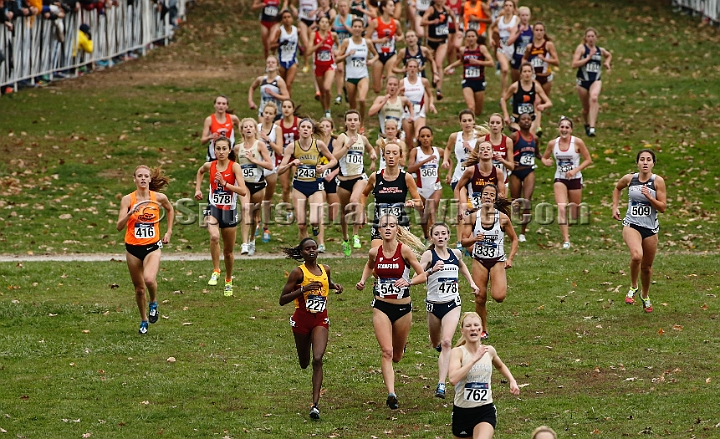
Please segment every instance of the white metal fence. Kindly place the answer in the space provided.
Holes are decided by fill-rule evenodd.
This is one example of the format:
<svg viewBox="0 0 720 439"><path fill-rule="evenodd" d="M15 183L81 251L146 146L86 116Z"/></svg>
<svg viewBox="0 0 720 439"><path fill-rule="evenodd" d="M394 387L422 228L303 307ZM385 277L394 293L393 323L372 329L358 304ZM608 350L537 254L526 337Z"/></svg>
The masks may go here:
<svg viewBox="0 0 720 439"><path fill-rule="evenodd" d="M674 5L700 15L712 21L716 25L720 24L720 0L673 0Z"/></svg>
<svg viewBox="0 0 720 439"><path fill-rule="evenodd" d="M156 3L150 0L118 0L118 6L105 8L105 14L101 15L95 10L68 13L64 18L64 43L58 41L52 20L44 19L40 16L14 19L14 32L10 32L5 26L0 26L0 51L7 57L0 65L0 86L17 88L18 82L29 81L32 85L39 78L47 75L52 79L53 75L61 73L65 76L74 76L82 66L98 61L107 61L111 66L114 58L133 52L138 52L142 55L156 43L167 44L173 33L173 26L170 21L171 12L161 16ZM94 48L91 54L77 49L79 27L84 23L89 24ZM184 19L186 0L171 1L174 17Z"/></svg>

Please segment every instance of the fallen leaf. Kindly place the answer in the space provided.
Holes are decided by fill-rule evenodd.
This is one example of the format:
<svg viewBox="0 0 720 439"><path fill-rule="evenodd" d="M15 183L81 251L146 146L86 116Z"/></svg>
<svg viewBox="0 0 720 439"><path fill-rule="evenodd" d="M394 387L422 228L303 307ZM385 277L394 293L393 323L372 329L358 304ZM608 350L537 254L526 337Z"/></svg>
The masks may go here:
<svg viewBox="0 0 720 439"><path fill-rule="evenodd" d="M682 331L683 327L684 326L678 325L673 325L672 329L676 331Z"/></svg>
<svg viewBox="0 0 720 439"><path fill-rule="evenodd" d="M706 384L710 384L711 383L711 379L709 376L705 381Z"/></svg>
<svg viewBox="0 0 720 439"><path fill-rule="evenodd" d="M86 439L91 437L92 435L93 434L89 432L82 434L82 438Z"/></svg>
<svg viewBox="0 0 720 439"><path fill-rule="evenodd" d="M172 356L170 357L168 357L166 361L170 363L172 363L176 362L176 358Z"/></svg>
<svg viewBox="0 0 720 439"><path fill-rule="evenodd" d="M150 404L148 400L144 400L146 401L143 401L139 404L148 405Z"/></svg>
<svg viewBox="0 0 720 439"><path fill-rule="evenodd" d="M86 333L84 334L90 333L90 330L84 329L86 330L82 330L82 333Z"/></svg>
<svg viewBox="0 0 720 439"><path fill-rule="evenodd" d="M661 327L658 331L659 336L660 335L663 335L665 332Z"/></svg>

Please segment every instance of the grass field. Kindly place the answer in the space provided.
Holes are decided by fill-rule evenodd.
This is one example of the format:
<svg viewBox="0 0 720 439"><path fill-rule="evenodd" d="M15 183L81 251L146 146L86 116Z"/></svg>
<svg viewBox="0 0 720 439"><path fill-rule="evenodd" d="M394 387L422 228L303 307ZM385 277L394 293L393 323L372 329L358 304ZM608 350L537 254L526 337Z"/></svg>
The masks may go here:
<svg viewBox="0 0 720 439"><path fill-rule="evenodd" d="M568 114L581 126L570 58L587 25L600 31L600 45L614 52L613 70L604 80L597 138L586 140L595 161L586 172L584 199L590 207L591 225L570 228L574 252L560 252L558 226L533 224L510 273L507 302L490 306L491 342L523 386L517 399L495 375L495 395L499 413L497 437L527 437L536 425L549 424L564 437L622 437L648 434L676 438L720 438L717 276L718 257L717 192L720 185L718 32L691 18L675 15L664 1L605 2L532 0L533 19L543 20L557 44L563 68L555 74L552 119ZM0 263L0 435L23 437L176 437L450 437L450 402L432 398L437 358L427 341L421 287L413 290L416 311L406 358L397 366L401 411L392 414L385 407L378 348L371 329L370 293L355 291L362 259L326 259L347 292L330 300L331 329L321 423L309 423L310 373L299 369L287 320L293 310L276 304L286 271L295 265L289 261L255 261L238 259L239 292L230 301L205 286L209 262L163 262L160 278L161 319L144 339L136 336L138 318L125 263ZM0 162L0 254L122 253L122 235L114 230L120 197L134 189L130 176L137 163L161 164L173 180L167 194L174 201L193 195L193 178L205 155L199 141L203 118L211 113L213 96L226 93L240 118L253 115L245 104L250 78L263 73L256 21L247 11L248 2L200 1L169 47L151 51L148 57L81 78L0 98L0 152L8 158ZM639 306L625 306L621 298L629 283L627 252L609 210L614 181L634 169L635 152L646 145L659 153L656 171L668 181L668 211L661 216L660 251L655 266L654 314L644 315ZM457 127L455 114L463 108L457 74L448 81L438 117L430 120L440 146ZM178 226L166 254L207 252L207 232L196 225ZM308 114L321 115L308 76L300 75L294 89ZM273 243L258 245L258 252L271 253L296 241L295 228L275 226ZM551 179L554 169L539 169L535 201L553 202ZM486 114L496 111L500 80L489 74ZM339 252L337 229L329 230L328 250ZM472 308L467 288L463 288L464 311ZM555 130L546 120L545 133Z"/></svg>

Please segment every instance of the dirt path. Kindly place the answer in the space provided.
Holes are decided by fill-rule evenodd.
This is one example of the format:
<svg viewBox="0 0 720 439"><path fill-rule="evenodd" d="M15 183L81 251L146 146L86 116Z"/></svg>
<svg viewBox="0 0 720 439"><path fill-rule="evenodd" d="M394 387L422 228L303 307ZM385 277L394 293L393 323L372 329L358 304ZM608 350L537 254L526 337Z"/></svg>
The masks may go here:
<svg viewBox="0 0 720 439"><path fill-rule="evenodd" d="M121 261L125 260L125 254L67 254L63 255L0 255L0 263L7 262L99 262ZM193 253L191 254L180 254L164 253L161 260L168 261L210 261L210 255ZM263 260L272 260L283 259L286 257L281 254L257 254L251 257L236 255L235 262L240 264L244 259ZM340 253L326 253L322 255L322 259L336 259L345 257ZM368 257L365 253L352 255L352 258L360 259Z"/></svg>

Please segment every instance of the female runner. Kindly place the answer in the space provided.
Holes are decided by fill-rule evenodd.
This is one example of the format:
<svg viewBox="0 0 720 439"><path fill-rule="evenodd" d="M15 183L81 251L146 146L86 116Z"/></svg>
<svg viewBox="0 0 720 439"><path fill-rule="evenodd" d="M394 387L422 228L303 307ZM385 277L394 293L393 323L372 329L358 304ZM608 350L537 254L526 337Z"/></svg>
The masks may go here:
<svg viewBox="0 0 720 439"><path fill-rule="evenodd" d="M293 25L293 14L288 10L284 10L281 14L281 24L276 29L271 39L271 49L278 48L279 62L280 67L279 70L280 75L284 80L286 84L288 92L291 96L291 90L297 71L297 55L299 40L299 36L297 27Z"/></svg>
<svg viewBox="0 0 720 439"><path fill-rule="evenodd" d="M508 43L510 36L514 34L519 23L519 18L515 14L516 6L514 0L504 0L503 4L502 15L497 17L490 27L489 32L491 36L491 43L496 54L496 57L500 65L501 74L501 96L504 96L508 87L508 75L510 72L510 65L514 51L514 46Z"/></svg>
<svg viewBox="0 0 720 439"><path fill-rule="evenodd" d="M116 230L121 231L127 227L125 236L126 260L135 291L135 297L141 319L139 333L145 335L148 330L148 323L154 323L158 321L157 286L156 280L163 245L170 242L174 217L174 210L166 195L158 192L168 185L169 181L159 169L152 169L141 164L134 170L133 179L137 190L122 198ZM167 215L168 227L166 234L161 238L159 224L161 213L157 205L164 207ZM147 288L150 301L147 313L148 299L145 293Z"/></svg>
<svg viewBox="0 0 720 439"><path fill-rule="evenodd" d="M393 70L394 73L406 76L407 70L407 64L410 59L415 59L418 63L419 76L423 77L427 77L425 70L426 61L430 63L434 78L438 75L434 57L433 58L432 53L428 47L419 45L417 34L412 30L408 30L405 34L406 47L402 49L398 52L398 60L403 62L403 67L397 67L401 63L397 62Z"/></svg>
<svg viewBox="0 0 720 439"><path fill-rule="evenodd" d="M363 193L363 205L371 192L374 197L374 212L373 225L371 231L371 248L382 245L382 238L379 230L380 218L390 213L398 219L398 225L407 229L410 225L409 217L405 210L406 207L410 209L417 208L422 210L423 204L414 179L411 175L400 168L400 163L403 157L401 147L396 143L380 139L380 149L383 153L386 167L375 173L371 174ZM406 201L408 192L412 198Z"/></svg>
<svg viewBox="0 0 720 439"><path fill-rule="evenodd" d="M251 118L244 118L241 123L242 142L235 145L234 150L237 161L241 168L243 179L249 192L246 196L241 196L241 202L243 209L241 229L241 254L254 255L256 249L254 233L256 229L257 219L260 213L260 207L265 195L266 183L263 170L273 170L274 166L266 146L259 137L255 120Z"/></svg>
<svg viewBox="0 0 720 439"><path fill-rule="evenodd" d="M393 120L399 125L403 119L405 111L408 113L410 118L414 118L414 109L412 104L407 97L399 95L399 82L398 78L394 76L390 76L387 80L386 87L386 95L377 97L368 111L368 116L372 117L376 114L378 115L380 130L380 134L385 134L385 123L389 120Z"/></svg>
<svg viewBox="0 0 720 439"><path fill-rule="evenodd" d="M459 57L459 51L463 43L464 35L463 20L462 16L463 10L463 0L446 0L447 8L453 13L454 21L448 23L449 28L448 49L447 59L449 65ZM450 74L455 73L451 69Z"/></svg>
<svg viewBox="0 0 720 439"><path fill-rule="evenodd" d="M206 118L204 122L203 131L201 138L201 145L209 144L206 156L206 161L211 161L216 159L214 152L214 140L220 137L224 137L230 140L231 148L235 141L234 132L234 127L239 127L240 119L234 114L227 113L229 102L228 97L221 95L215 98L214 104L215 112Z"/></svg>
<svg viewBox="0 0 720 439"><path fill-rule="evenodd" d="M545 25L541 22L537 22L533 27L533 38L532 43L527 46L523 59L531 64L533 68L536 82L540 84L549 98L552 88L552 83L553 77L551 67L552 65L559 67L559 60L556 49L554 44L546 33ZM542 134L542 113L538 113L536 119L537 133L538 139Z"/></svg>
<svg viewBox="0 0 720 439"><path fill-rule="evenodd" d="M520 68L523 61L523 57L526 51L526 47L533 42L533 37L534 35L532 26L529 23L531 15L529 7L523 6L518 9L519 23L515 30L515 33L508 38L508 43L513 46L513 53L511 67L511 77L513 82L519 81L520 76Z"/></svg>
<svg viewBox="0 0 720 439"><path fill-rule="evenodd" d="M482 188L488 184L493 184L497 186L499 190L499 194L504 198L506 193L506 186L502 184L500 179L502 176L496 167L494 167L492 162L493 156L493 149L491 143L484 141L479 141L467 157L465 161L465 170L458 180L454 190L455 199L459 201L458 208L458 220L464 222L466 218L466 212L468 208L479 208L481 204L481 200ZM476 128L476 137L479 138L478 131Z"/></svg>
<svg viewBox="0 0 720 439"><path fill-rule="evenodd" d="M300 41L303 47L307 49L311 46L311 29L315 23L318 10L318 0L298 0L298 8L295 9L295 14L298 18L298 25ZM309 73L309 64L308 60L309 54L305 50L304 57L304 61L303 73Z"/></svg>
<svg viewBox="0 0 720 439"><path fill-rule="evenodd" d="M360 121L360 127L364 126L364 121L366 109L366 98L369 87L368 66L373 64L378 58L378 54L372 42L362 36L364 29L362 20L355 18L352 22L352 37L346 40L340 46L336 55L337 62L344 61L347 57L345 84L347 90L350 109L359 111ZM368 59L370 53L374 54L372 58Z"/></svg>
<svg viewBox="0 0 720 439"><path fill-rule="evenodd" d="M283 153L276 155L276 167L282 162L285 149L289 146L293 145L295 141L299 139L298 126L300 118L295 115L298 108L292 100L288 99L283 101L281 109L282 113L282 118L275 123L280 129L280 133L282 137L282 143ZM282 200L285 204L290 202L291 188L291 180L292 176L290 173L284 174L278 173L278 179L280 180L282 191ZM292 214L288 211L288 219L291 219Z"/></svg>
<svg viewBox="0 0 720 439"><path fill-rule="evenodd" d="M312 40L313 44L308 51L310 54L315 53L314 64L314 72L317 84L321 94L320 99L324 112L326 118L330 118L331 90L335 74L335 64L332 51L337 42L337 38L330 30L330 18L322 16L318 20L318 29L315 33Z"/></svg>
<svg viewBox="0 0 720 439"><path fill-rule="evenodd" d="M557 435L555 431L551 428L547 426L540 426L535 429L532 434L530 439L557 439Z"/></svg>
<svg viewBox="0 0 720 439"><path fill-rule="evenodd" d="M452 351L449 369L449 380L455 387L455 393L452 416L452 427L454 438L491 439L494 435L495 428L497 421L497 410L493 402L491 382L493 366L506 378L509 384L511 394L517 396L521 392L511 372L498 356L494 347L487 345L482 345L481 329L484 322L477 313L464 313L460 323L461 337L456 346Z"/></svg>
<svg viewBox="0 0 720 439"><path fill-rule="evenodd" d="M290 99L290 94L284 80L278 72L278 59L274 56L269 56L266 60L266 74L257 77L250 87L248 93L248 105L251 110L257 109L253 99L253 95L256 88L260 88L261 99L259 110L259 116L262 117L265 106L270 102L274 103L277 109L283 100Z"/></svg>
<svg viewBox="0 0 720 439"><path fill-rule="evenodd" d="M481 194L482 206L470 214L461 242L467 247L472 246L472 276L479 289L475 304L476 311L482 320L482 332L480 336L483 341L489 337L487 329L487 297L488 281L491 282L491 296L498 304L505 300L507 292L506 270L512 267L513 260L518 248L518 240L510 219L510 201L498 195L498 188L493 184L486 184L483 188ZM509 256L505 254L504 243L506 234L511 241L511 248Z"/></svg>
<svg viewBox="0 0 720 439"><path fill-rule="evenodd" d="M603 65L609 75L611 67L612 54L607 50L596 45L597 39L597 31L593 28L588 28L585 33L582 44L578 45L573 55L572 68L577 68L577 92L583 108L582 112L586 134L590 137L595 137L595 127L599 110L598 98L602 88L601 74Z"/></svg>
<svg viewBox="0 0 720 439"><path fill-rule="evenodd" d="M202 197L201 187L204 173L209 172L210 190L208 194L208 205L204 213L204 225L210 234L210 250L213 266L213 272L207 284L213 286L217 285L220 272L220 252L219 239L222 232L224 262L226 270L224 294L227 298L233 295L232 273L234 262L234 247L236 236L236 227L238 222L237 203L237 196L245 197L249 193L243 179L241 166L230 159L232 152L229 140L225 138L217 138L215 142L215 153L217 160L203 164L197 172L195 186L195 199L199 201Z"/></svg>
<svg viewBox="0 0 720 439"><path fill-rule="evenodd" d="M382 352L381 367L383 377L388 393L386 404L392 411L399 408L398 399L395 392L395 381L392 363L400 361L403 356L412 320L412 306L409 286L426 282L426 276L415 276L411 281L409 274L411 268L417 273L423 273L422 269L411 247L403 244L398 239L398 234L411 235L405 231L398 226L398 218L392 215L385 215L380 218L379 230L382 241L381 246L371 248L360 280L355 287L362 292L366 281L372 273L376 278L373 287L374 298L372 303L374 331Z"/></svg>
<svg viewBox="0 0 720 439"><path fill-rule="evenodd" d="M502 134L503 126L504 128L503 119L499 114L495 113L489 117L488 126L490 129L490 133L484 136L483 140L492 144L493 148L493 164L501 174L500 183L506 185L508 182L508 176L514 168L514 164L513 160L514 154L513 141L509 137Z"/></svg>
<svg viewBox="0 0 720 439"><path fill-rule="evenodd" d="M337 192L337 182L336 178L339 173L339 166L330 168L326 168L319 178L319 183L323 184L323 191L324 202L328 203L328 207L329 221L334 222L339 213L340 201ZM334 129L334 124L331 118L322 118L319 123L322 134L318 136L318 139L324 142L327 146L329 151L332 153L335 146L334 144L337 138L333 133ZM324 241L325 233L325 221L322 221L319 226L318 243L318 253L325 253L326 249ZM329 162L327 158L323 156L318 163L326 166Z"/></svg>
<svg viewBox="0 0 720 439"><path fill-rule="evenodd" d="M263 175L267 184L264 192L263 203L263 219L270 218L270 212L264 210L269 208L274 195L278 177L277 172L278 156L282 157L283 147L282 130L274 122L275 118L278 113L278 108L274 103L270 102L264 107L262 122L258 124L257 129L260 139L264 141L268 151L272 169L263 169ZM265 221L263 225L262 242L266 243L271 241L271 236L268 225Z"/></svg>
<svg viewBox="0 0 720 439"><path fill-rule="evenodd" d="M376 144L376 152L379 158L379 163L378 170L382 170L386 168L387 165L385 161L384 152L384 145L392 143L397 144L400 148L400 156L398 165L400 169L404 169L406 164L405 161L408 154L406 142L398 138L399 132L400 134L398 122L393 119L388 119L385 123L385 133L383 137L379 138Z"/></svg>
<svg viewBox="0 0 720 439"><path fill-rule="evenodd" d="M461 299L458 286L459 274L463 275L467 280L473 293L477 295L479 290L463 260L461 250L447 248L450 237L450 229L445 223L435 223L430 230L432 243L429 249L422 254L420 261L421 267L434 268L435 272L427 276L427 296L426 301L427 320L431 345L440 352L438 363L439 377L434 396L445 399L446 382L452 346L452 340L460 318L461 308Z"/></svg>
<svg viewBox="0 0 720 439"><path fill-rule="evenodd" d="M404 114L403 125L403 129L405 132L405 141L409 144L413 143L418 136L420 128L424 127L426 123L427 109L436 114L438 114L433 102L433 97L429 82L426 78L422 78L418 74L419 65L417 60L411 59L406 62L407 76L403 79L400 94L408 98L413 105L414 110L411 118L409 112Z"/></svg>
<svg viewBox="0 0 720 439"><path fill-rule="evenodd" d="M353 17L350 13L349 0L339 0L337 3L337 14L333 21L332 29L337 36L337 45L333 49L336 55L338 47L342 45L344 41L351 37L352 21ZM337 91L337 95L335 99L335 104L338 105L342 102L341 94L344 88L345 68L345 63L335 59L337 69L335 77L335 82Z"/></svg>
<svg viewBox="0 0 720 439"><path fill-rule="evenodd" d="M304 238L297 247L282 249L287 257L304 263L292 270L282 291L279 301L280 306L295 301L295 311L290 319L290 323L294 336L300 367L305 370L310 363L312 350L312 361L313 373L312 377L313 397L313 404L309 415L312 419L320 420L320 413L318 405L322 387L323 375L323 357L327 347L328 337L329 319L327 309L327 301L330 289L335 290L336 294L340 294L344 291L342 285L335 283L331 280L330 268L326 265L317 263L318 249L317 243L311 238Z"/></svg>
<svg viewBox="0 0 720 439"><path fill-rule="evenodd" d="M463 10L463 19L465 32L472 30L476 31L478 36L485 36L486 28L492 23L491 14L488 4L480 0L468 0L464 3Z"/></svg>
<svg viewBox="0 0 720 439"><path fill-rule="evenodd" d="M622 190L627 186L629 199L628 208L623 223L623 238L630 251L631 257L631 286L624 301L628 304L634 304L638 286L638 274L642 279L642 286L641 299L644 311L648 313L654 311L649 297L649 291L652 275L652 265L657 251L659 224L657 217L657 211L664 213L667 206L666 186L663 178L652 172L656 162L655 153L649 149L643 149L638 153L636 160L639 172L623 176L618 182L613 192L613 218L620 221L621 217L618 205Z"/></svg>
<svg viewBox="0 0 720 439"><path fill-rule="evenodd" d="M424 14L421 23L424 26L428 26L428 31L427 46L432 50L438 70L438 75L433 78L433 84L436 89L436 94L437 100L443 100L442 88L444 71L442 67L448 51L449 22L458 20L446 5L446 0L433 0L433 2Z"/></svg>
<svg viewBox="0 0 720 439"><path fill-rule="evenodd" d="M389 78L392 74L392 70L397 60L397 52L396 43L402 41L403 37L401 25L398 20L394 18L395 3L391 0L381 0L378 4L378 17L370 21L366 34L371 36L371 40L374 44L379 57L379 62L375 62L372 67L372 77L373 89L376 94L381 93L383 75Z"/></svg>
<svg viewBox="0 0 720 439"><path fill-rule="evenodd" d="M573 127L573 121L563 116L558 124L560 136L548 142L547 148L542 158L542 163L546 166L551 166L554 161L550 158L551 154L556 162L556 170L554 178L554 190L555 200L558 207L558 220L563 240L563 250L571 247L569 236L569 230L566 212L569 208L572 221L577 218L579 204L582 202L582 194L583 180L581 171L592 163L590 154L583 140L572 135Z"/></svg>
<svg viewBox="0 0 720 439"><path fill-rule="evenodd" d="M514 167L509 179L510 192L512 199L520 201L523 212L523 217L521 233L519 236L519 242L526 242L525 235L530 216L531 202L535 186L535 175L534 171L535 163L535 159L542 159L539 150L537 139L530 130L532 123L531 115L527 113L520 115L518 122L520 130L515 132L512 139L514 145L513 152Z"/></svg>
<svg viewBox="0 0 720 439"><path fill-rule="evenodd" d="M280 0L254 0L251 8L252 10L261 9L260 19L261 29L261 37L263 44L264 56L267 60L270 50L270 34L273 27L279 21L279 11L287 9L287 0L284 1L281 9L280 6Z"/></svg>
<svg viewBox="0 0 720 439"><path fill-rule="evenodd" d="M358 233L360 225L364 220L360 202L362 194L366 186L368 178L364 171L364 152L368 152L372 161L377 159L376 154L366 137L359 132L360 124L360 116L356 110L350 110L345 113L345 122L346 132L339 135L337 139L337 148L332 152L340 166L340 173L337 178L339 182L337 192L340 200L341 224L343 238L342 249L345 256L350 257L352 249L349 240L347 214L349 205L351 210L354 209L353 234L353 240L352 247L358 249L362 247Z"/></svg>
<svg viewBox="0 0 720 439"><path fill-rule="evenodd" d="M465 162L469 154L475 147L477 139L474 132L475 120L473 111L469 109L464 109L459 114L459 118L461 130L450 135L443 155L443 169L450 170L452 166L452 155L454 152L456 163L453 173L448 172L447 177L446 184L450 184L454 192L460 178L465 170ZM462 222L458 221L456 228L458 240L456 248L461 250L463 248L460 240L464 227Z"/></svg>
<svg viewBox="0 0 720 439"><path fill-rule="evenodd" d="M299 139L286 147L282 163L278 167L277 173L281 175L292 167L296 167L293 183L292 197L299 234L301 239L308 236L307 230L306 209L310 208L310 222L315 236L319 233L318 226L323 220L322 210L323 196L323 189L318 181L318 176L322 175L326 169L330 169L336 165L337 161L324 142L316 139L313 135L322 134L319 127L310 118L304 118L298 125ZM327 157L328 165L321 165L319 161L321 156Z"/></svg>
<svg viewBox="0 0 720 439"><path fill-rule="evenodd" d="M416 34L417 38L421 40L425 38L427 34L426 31L426 25L422 24L422 21L426 12L432 4L433 0L410 0L408 3L408 12L411 16L408 21L413 21L413 29Z"/></svg>
<svg viewBox="0 0 720 439"><path fill-rule="evenodd" d="M517 119L520 114L529 113L533 116L534 122L531 130L533 133L537 130L538 124L536 114L541 113L546 109L551 107L552 103L549 99L541 85L533 78L534 70L532 66L529 62L523 62L521 68L520 80L512 84L505 92L500 102L504 117L505 124L510 126L511 130L518 130ZM513 114L512 119L508 113L506 101L512 97Z"/></svg>
<svg viewBox="0 0 720 439"><path fill-rule="evenodd" d="M442 185L439 177L439 173L442 157L437 147L433 146L434 133L430 127L425 126L420 129L418 137L418 146L412 149L409 154L408 163L408 172L417 176L417 185L424 207L423 211L422 226L425 240L429 240L429 228L434 224L442 193Z"/></svg>
<svg viewBox="0 0 720 439"><path fill-rule="evenodd" d="M473 30L468 30L465 35L465 39L466 45L459 50L463 55L454 62L446 67L445 72L447 75L455 66L463 65L463 72L462 91L465 102L467 106L474 114L478 116L482 114L486 84L485 71L485 67L492 67L494 63L489 51L485 45L485 38L478 36L477 31Z"/></svg>

